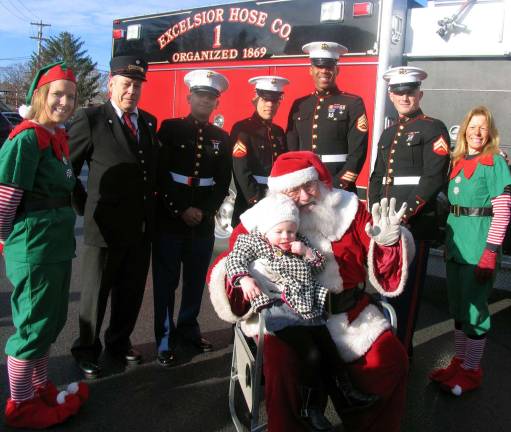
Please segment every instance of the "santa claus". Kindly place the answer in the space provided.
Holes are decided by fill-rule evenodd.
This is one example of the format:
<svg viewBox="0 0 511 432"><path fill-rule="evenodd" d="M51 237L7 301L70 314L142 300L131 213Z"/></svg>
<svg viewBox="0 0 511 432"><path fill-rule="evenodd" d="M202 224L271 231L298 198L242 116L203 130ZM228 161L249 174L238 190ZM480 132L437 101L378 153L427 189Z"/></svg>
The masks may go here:
<svg viewBox="0 0 511 432"><path fill-rule="evenodd" d="M363 392L380 395L380 400L368 409L340 413L346 431L383 432L395 432L400 430L400 422L404 411L408 363L406 352L391 330L388 322L364 290L366 279L382 295L392 297L400 294L406 281L408 264L414 255L413 236L399 223L405 208L395 211L395 202L374 204L370 215L354 193L332 188L332 181L327 169L313 152L299 151L285 153L277 158L268 179L269 194L280 192L291 197L300 210L300 232L308 238L311 244L325 255L327 263L325 269L318 277L319 282L330 290L328 309L330 313L327 325L343 359L348 365L352 381ZM272 335L266 334L264 346L264 366L266 407L268 416L268 428L269 432L306 431L299 416L302 403L298 389L299 364L295 354L290 347ZM232 323L242 320L242 328L249 337L256 333L257 314L252 313L249 302L243 291L248 292L251 287L231 287L225 283L225 251L212 265L208 280L211 300L219 317ZM230 239L230 249L238 235L250 231L256 224L248 212L241 216L241 224L236 227ZM245 283L257 283L248 277Z"/></svg>

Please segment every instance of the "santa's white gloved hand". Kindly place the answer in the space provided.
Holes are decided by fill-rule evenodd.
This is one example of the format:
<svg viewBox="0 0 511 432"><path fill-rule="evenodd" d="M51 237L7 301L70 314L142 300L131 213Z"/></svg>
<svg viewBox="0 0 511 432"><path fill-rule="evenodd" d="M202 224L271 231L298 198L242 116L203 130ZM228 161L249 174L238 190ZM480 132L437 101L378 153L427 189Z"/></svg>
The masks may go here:
<svg viewBox="0 0 511 432"><path fill-rule="evenodd" d="M365 230L368 236L372 238L377 244L384 246L389 246L393 245L399 240L401 232L400 223L403 216L406 210L407 204L404 202L398 212L396 212L396 198L390 198L390 206L387 199L388 198L383 198L380 203L374 203L371 210L372 216L372 223L367 223Z"/></svg>

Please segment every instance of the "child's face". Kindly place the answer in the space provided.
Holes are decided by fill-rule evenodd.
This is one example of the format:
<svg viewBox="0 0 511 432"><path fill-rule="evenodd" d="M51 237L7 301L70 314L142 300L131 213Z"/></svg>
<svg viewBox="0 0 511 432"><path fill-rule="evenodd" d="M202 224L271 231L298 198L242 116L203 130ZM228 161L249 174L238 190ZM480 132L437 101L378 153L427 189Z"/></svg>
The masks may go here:
<svg viewBox="0 0 511 432"><path fill-rule="evenodd" d="M267 232L265 236L269 243L273 245L278 247L283 250L288 251L291 249L291 242L296 241L296 235L297 227L296 223L289 221L284 221L274 226Z"/></svg>

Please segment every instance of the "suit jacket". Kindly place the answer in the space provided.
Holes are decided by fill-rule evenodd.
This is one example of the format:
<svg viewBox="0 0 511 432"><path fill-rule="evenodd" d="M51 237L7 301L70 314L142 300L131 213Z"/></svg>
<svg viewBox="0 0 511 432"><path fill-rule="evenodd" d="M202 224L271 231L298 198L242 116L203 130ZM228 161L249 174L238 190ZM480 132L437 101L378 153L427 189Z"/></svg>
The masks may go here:
<svg viewBox="0 0 511 432"><path fill-rule="evenodd" d="M229 135L218 127L210 123L202 123L196 120L191 114L186 117L163 120L158 133L158 137L163 145L158 159L158 187L159 197L157 209L157 230L187 238L205 238L213 236L215 224L214 217L223 202L224 198L228 195L232 169L231 146ZM186 225L181 216L188 207L193 207L201 209L204 215L202 221L197 225L193 227ZM208 181L213 181L206 185L200 185L200 179ZM185 185L182 178L186 178L191 182ZM181 180L175 179L174 176L180 176Z"/></svg>
<svg viewBox="0 0 511 432"><path fill-rule="evenodd" d="M419 110L412 115L402 118L397 122L383 131L378 144L378 151L375 166L370 178L369 191L369 201L371 205L385 197L389 198L396 198L396 208L400 207L403 202L407 203L408 207L405 215L415 239L422 240L435 240L440 233L437 229L436 200L437 195L446 184L449 161L450 138L446 127L441 121L427 116Z"/></svg>
<svg viewBox="0 0 511 432"><path fill-rule="evenodd" d="M368 140L368 123L364 103L360 97L335 88L320 94L316 91L312 94L295 100L289 113L287 129L287 146L289 151L304 150L311 151L319 155L332 175L334 187L350 188L352 189L366 159Z"/></svg>
<svg viewBox="0 0 511 432"><path fill-rule="evenodd" d="M69 129L70 156L74 172L77 178L85 161L88 165L89 171L86 190L79 180L74 192L74 205L78 213L84 215L84 240L86 244L101 247L116 245L126 245L140 240L143 236L151 233L154 223L155 164L159 143L156 137L156 120L154 116L139 109L138 123L139 137L137 141L118 117L111 103L107 102L102 105L78 111Z"/></svg>
<svg viewBox="0 0 511 432"><path fill-rule="evenodd" d="M239 216L245 211L265 196L267 191L267 178L270 173L275 159L281 154L287 151L285 135L283 129L270 121L264 121L256 112L251 117L238 122L233 127L231 133L231 140L233 144L232 161L234 179L237 191L231 225L235 227L239 222Z"/></svg>

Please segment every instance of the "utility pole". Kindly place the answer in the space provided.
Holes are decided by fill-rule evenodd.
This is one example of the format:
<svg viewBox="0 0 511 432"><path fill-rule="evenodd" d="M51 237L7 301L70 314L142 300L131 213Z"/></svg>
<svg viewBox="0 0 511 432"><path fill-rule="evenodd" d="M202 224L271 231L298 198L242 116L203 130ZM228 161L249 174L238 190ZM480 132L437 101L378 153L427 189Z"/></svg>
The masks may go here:
<svg viewBox="0 0 511 432"><path fill-rule="evenodd" d="M29 38L33 39L38 40L38 52L37 54L39 63L40 59L42 44L42 40L46 41L49 39L43 37L42 33L43 27L48 27L52 25L50 24L46 24L42 22L42 20L41 19L39 23L35 22L36 23L32 22L30 24L34 26L38 26L39 28L39 32L38 30L37 36L32 36Z"/></svg>

